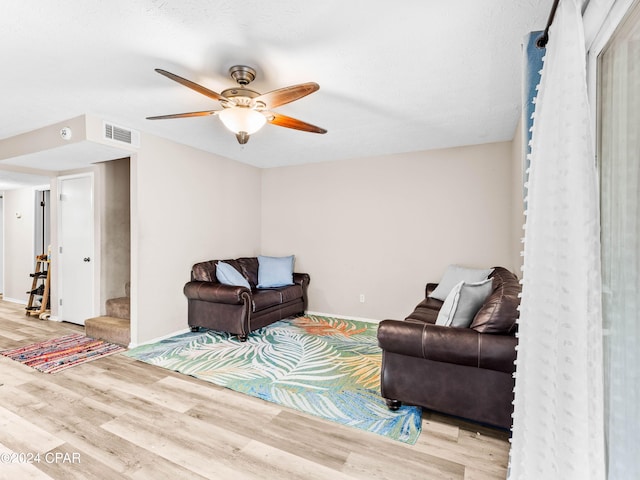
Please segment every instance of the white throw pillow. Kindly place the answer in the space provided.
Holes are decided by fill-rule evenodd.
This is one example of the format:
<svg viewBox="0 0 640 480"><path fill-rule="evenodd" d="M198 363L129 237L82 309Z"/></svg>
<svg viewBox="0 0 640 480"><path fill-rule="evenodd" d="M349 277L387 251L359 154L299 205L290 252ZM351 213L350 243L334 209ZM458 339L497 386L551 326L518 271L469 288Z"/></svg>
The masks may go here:
<svg viewBox="0 0 640 480"><path fill-rule="evenodd" d="M485 280L492 273L494 269L473 269L455 265L449 265L446 270L440 282L434 291L428 296L443 301L444 301L452 290L459 282L463 281L467 283L476 283Z"/></svg>
<svg viewBox="0 0 640 480"><path fill-rule="evenodd" d="M460 328L468 328L471 324L476 314L482 306L493 290L493 279L487 279L481 282L472 283L460 282L456 284L446 299L439 313L435 324Z"/></svg>

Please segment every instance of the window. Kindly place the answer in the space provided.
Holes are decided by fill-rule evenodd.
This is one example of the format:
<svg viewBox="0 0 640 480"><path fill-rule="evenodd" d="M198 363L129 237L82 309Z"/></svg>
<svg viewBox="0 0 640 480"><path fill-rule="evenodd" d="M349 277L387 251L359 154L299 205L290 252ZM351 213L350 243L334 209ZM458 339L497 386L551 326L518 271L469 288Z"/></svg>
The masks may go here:
<svg viewBox="0 0 640 480"><path fill-rule="evenodd" d="M598 59L599 131L599 162L601 206L601 228L604 338L605 424L608 458L608 480L640 478L640 302L640 8L637 4L616 31Z"/></svg>

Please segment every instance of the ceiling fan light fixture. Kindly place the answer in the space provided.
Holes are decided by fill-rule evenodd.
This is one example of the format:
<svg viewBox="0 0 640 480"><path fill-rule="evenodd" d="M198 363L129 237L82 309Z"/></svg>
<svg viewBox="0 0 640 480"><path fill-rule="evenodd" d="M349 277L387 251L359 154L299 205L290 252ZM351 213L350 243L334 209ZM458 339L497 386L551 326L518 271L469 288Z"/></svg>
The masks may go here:
<svg viewBox="0 0 640 480"><path fill-rule="evenodd" d="M243 145L247 143L249 139L249 135L245 132L240 132L236 134L236 137L239 144Z"/></svg>
<svg viewBox="0 0 640 480"><path fill-rule="evenodd" d="M218 115L226 128L235 134L239 143L244 145L248 142L250 135L258 131L268 122L273 125L308 132L320 134L328 133L325 129L310 124L294 118L271 111L272 109L292 102L308 95L318 90L320 86L314 81L282 88L262 94L245 87L255 79L256 72L253 68L243 65L237 65L230 68L229 73L239 86L223 90L221 94L189 80L157 67L156 72L178 83L219 102L223 108L222 110L208 110L146 117L150 120L185 118Z"/></svg>
<svg viewBox="0 0 640 480"><path fill-rule="evenodd" d="M247 135L251 135L261 129L265 124L267 120L263 114L246 106L233 106L220 111L218 115L223 124L231 131L236 134L244 131Z"/></svg>

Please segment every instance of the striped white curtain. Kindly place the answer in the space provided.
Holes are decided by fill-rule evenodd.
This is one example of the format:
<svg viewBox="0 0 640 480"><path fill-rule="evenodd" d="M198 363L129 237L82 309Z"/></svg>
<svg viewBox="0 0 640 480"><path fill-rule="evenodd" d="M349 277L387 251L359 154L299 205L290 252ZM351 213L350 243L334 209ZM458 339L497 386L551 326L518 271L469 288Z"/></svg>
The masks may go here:
<svg viewBox="0 0 640 480"><path fill-rule="evenodd" d="M601 480L605 479L604 464L600 247L599 215L596 165L590 137L590 111L587 96L584 36L580 5L577 0L561 0L550 33L536 105L529 177L523 272L512 442L509 480Z"/></svg>

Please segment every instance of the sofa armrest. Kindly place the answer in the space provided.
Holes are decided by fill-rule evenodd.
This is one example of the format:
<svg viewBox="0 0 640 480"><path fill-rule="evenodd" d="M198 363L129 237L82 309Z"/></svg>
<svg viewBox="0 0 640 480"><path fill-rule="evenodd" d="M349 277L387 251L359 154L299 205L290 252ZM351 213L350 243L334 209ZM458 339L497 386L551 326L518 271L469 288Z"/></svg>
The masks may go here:
<svg viewBox="0 0 640 480"><path fill-rule="evenodd" d="M509 335L501 335L483 334L470 329L447 327L425 323L391 320L384 320L379 325L377 335L379 347L386 351L445 363L449 363L510 373L514 372L515 348L518 339Z"/></svg>
<svg viewBox="0 0 640 480"><path fill-rule="evenodd" d="M309 274L305 273L299 273L293 272L293 280L294 284L301 286L303 295L302 298L303 303L302 310L304 313L308 308L308 287L310 282L310 278Z"/></svg>
<svg viewBox="0 0 640 480"><path fill-rule="evenodd" d="M242 304L251 300L251 291L245 287L226 285L216 282L196 281L192 281L185 284L183 291L185 295L188 299L199 300L216 303L235 304Z"/></svg>
<svg viewBox="0 0 640 480"><path fill-rule="evenodd" d="M437 283L427 283L425 289L425 298L429 297L430 294L435 290L438 285Z"/></svg>
<svg viewBox="0 0 640 480"><path fill-rule="evenodd" d="M308 285L310 282L310 278L309 274L305 273L298 273L294 272L293 275L293 280L294 284L298 284L304 286Z"/></svg>

